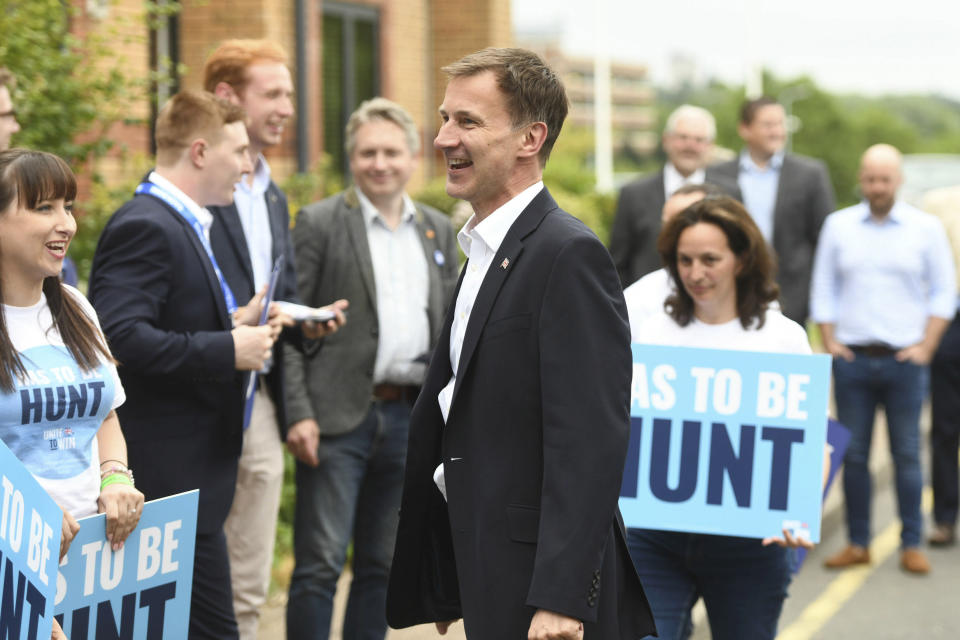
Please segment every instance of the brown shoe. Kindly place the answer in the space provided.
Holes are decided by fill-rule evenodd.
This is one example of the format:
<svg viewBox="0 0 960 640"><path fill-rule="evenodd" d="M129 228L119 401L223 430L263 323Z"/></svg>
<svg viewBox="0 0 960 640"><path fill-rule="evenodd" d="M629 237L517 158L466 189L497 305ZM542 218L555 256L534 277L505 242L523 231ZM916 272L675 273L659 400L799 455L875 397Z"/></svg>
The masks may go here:
<svg viewBox="0 0 960 640"><path fill-rule="evenodd" d="M830 557L825 561L824 566L828 568L845 568L851 566L862 564L869 564L871 561L869 550L867 548L857 545L848 545L845 549Z"/></svg>
<svg viewBox="0 0 960 640"><path fill-rule="evenodd" d="M928 560L923 552L916 548L907 548L902 551L900 564L902 569L908 572L921 575L929 573L931 566Z"/></svg>
<svg viewBox="0 0 960 640"><path fill-rule="evenodd" d="M928 539L929 545L940 547L955 545L955 525L944 523L936 523L934 528Z"/></svg>

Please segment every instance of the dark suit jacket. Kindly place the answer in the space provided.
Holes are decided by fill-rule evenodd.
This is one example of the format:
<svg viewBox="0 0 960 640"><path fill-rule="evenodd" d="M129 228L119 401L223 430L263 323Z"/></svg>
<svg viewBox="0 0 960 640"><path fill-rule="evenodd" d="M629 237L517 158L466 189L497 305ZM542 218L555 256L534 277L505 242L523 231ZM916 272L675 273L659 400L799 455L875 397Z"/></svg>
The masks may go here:
<svg viewBox="0 0 960 640"><path fill-rule="evenodd" d="M811 273L819 233L826 216L835 210L835 198L826 167L821 161L789 153L784 156L774 210L773 245L778 261L778 283L781 289L781 302L784 315L803 325L808 317ZM739 158L716 165L715 170L718 174L735 181L739 178Z"/></svg>
<svg viewBox="0 0 960 640"><path fill-rule="evenodd" d="M396 627L463 617L467 637L482 639L524 638L533 614L539 607L583 620L587 640L637 639L654 631L653 619L628 552L617 503L629 430L630 338L621 286L606 249L582 223L560 210L546 189L536 196L509 230L479 290L466 331L450 413L445 424L436 396L452 377L449 350L452 302L422 391L411 416L410 438L397 542L388 591L387 618ZM449 503L444 501L431 476L442 459Z"/></svg>
<svg viewBox="0 0 960 640"><path fill-rule="evenodd" d="M666 198L664 187L664 174L662 169L656 173L633 180L622 188L618 199L616 213L610 235L610 251L624 287L628 286L643 276L663 266L656 245L662 225L661 217ZM741 195L735 179L717 174L713 167L707 167L705 181L714 184L739 201Z"/></svg>
<svg viewBox="0 0 960 640"><path fill-rule="evenodd" d="M138 487L150 500L199 487L198 533L219 532L231 505L242 438L242 376L236 371L231 323L219 283L197 235L175 210L150 195L136 195L112 216L99 238L89 283L89 299L96 309L113 352L120 364L118 371L127 397L118 413Z"/></svg>
<svg viewBox="0 0 960 640"><path fill-rule="evenodd" d="M354 430L369 411L379 330L376 287L365 222L356 193L351 189L306 207L298 213L293 235L297 260L298 290L306 305L315 306L341 298L349 300L349 320L339 331L323 339L319 350L307 346L304 352L286 347L288 420L290 424L306 418L314 418L325 436ZM433 208L417 203L415 221L427 265L429 284L427 315L429 320L431 345L436 343L445 310L456 281L458 260L453 230L448 217Z"/></svg>
<svg viewBox="0 0 960 640"><path fill-rule="evenodd" d="M246 305L256 292L251 259L243 228L235 204L207 207L215 219L210 231L211 244L219 266L235 297L238 305ZM272 180L264 195L267 207L272 241L272 260L276 261L278 255L284 255L284 269L278 281L274 299L297 302L294 249L290 238L290 221L286 196ZM284 372L283 341L288 341L300 348L302 341L300 327L284 328L281 339L275 343L273 362L270 372L265 378L275 405L281 440L285 440L287 424L284 396L285 379Z"/></svg>

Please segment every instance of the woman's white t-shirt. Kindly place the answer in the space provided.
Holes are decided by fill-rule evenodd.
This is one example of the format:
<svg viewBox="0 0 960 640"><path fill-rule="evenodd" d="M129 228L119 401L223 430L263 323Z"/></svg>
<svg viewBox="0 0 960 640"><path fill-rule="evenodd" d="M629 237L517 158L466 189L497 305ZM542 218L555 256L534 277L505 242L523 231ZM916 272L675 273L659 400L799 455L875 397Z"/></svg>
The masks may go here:
<svg viewBox="0 0 960 640"><path fill-rule="evenodd" d="M674 319L664 312L651 316L639 324L633 331L632 341L645 344L781 353L806 354L812 353L806 333L802 327L776 310L767 309L763 326L757 330L755 321L749 330L744 328L738 318L722 324L708 324L693 318L687 326L681 327Z"/></svg>
<svg viewBox="0 0 960 640"><path fill-rule="evenodd" d="M17 379L13 393L0 393L0 438L62 508L78 518L97 513L97 500L100 490L99 457L96 434L107 415L124 402L125 396L114 364L103 361L94 371L84 371L73 358L54 327L46 296L42 295L38 303L29 307L2 306L7 332L27 371L25 379ZM72 295L100 332L95 310L78 290L63 284L67 295Z"/></svg>

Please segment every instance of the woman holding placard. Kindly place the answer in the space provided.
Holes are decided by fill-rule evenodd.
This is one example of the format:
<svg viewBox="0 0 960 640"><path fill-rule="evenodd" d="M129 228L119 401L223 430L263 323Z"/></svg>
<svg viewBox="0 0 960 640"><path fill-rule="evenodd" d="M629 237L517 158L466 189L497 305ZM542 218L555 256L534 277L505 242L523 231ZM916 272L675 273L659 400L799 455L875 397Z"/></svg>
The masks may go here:
<svg viewBox="0 0 960 640"><path fill-rule="evenodd" d="M664 303L665 313L652 316L636 326L633 341L651 344L756 351L809 354L811 350L804 329L781 314L774 304L780 292L773 278L775 266L763 236L743 206L733 198L711 196L694 203L666 223L658 240L658 250L676 288ZM628 530L629 548L654 613L660 639L687 639L692 632L691 609L700 596L704 598L714 638L773 639L792 573L788 546L813 546L805 540L797 540L786 529L781 537L758 539L642 529Z"/></svg>
<svg viewBox="0 0 960 640"><path fill-rule="evenodd" d="M0 299L3 305L0 317L0 437L64 511L64 533L61 543L61 558L78 527L74 519L106 512L106 536L116 551L139 522L144 496L134 487L132 474L126 465L126 446L115 411L125 398L114 363L91 306L77 290L59 281L62 263L77 227L71 208L77 191L75 175L61 158L44 152L16 149L0 152Z"/></svg>

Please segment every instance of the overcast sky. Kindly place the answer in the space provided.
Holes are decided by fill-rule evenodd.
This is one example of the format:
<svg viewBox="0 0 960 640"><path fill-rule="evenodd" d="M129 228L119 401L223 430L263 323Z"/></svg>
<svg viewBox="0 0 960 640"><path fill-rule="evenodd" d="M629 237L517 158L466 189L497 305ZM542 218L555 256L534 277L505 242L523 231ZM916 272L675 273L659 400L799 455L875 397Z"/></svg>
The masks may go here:
<svg viewBox="0 0 960 640"><path fill-rule="evenodd" d="M668 85L673 77L671 60L678 54L692 58L701 78L711 76L742 85L746 69L759 62L782 78L806 73L830 91L871 93L938 92L960 100L960 4L954 0L805 0L796 3L783 0L607 0L611 18L605 31L613 60L647 63L654 82ZM564 49L577 54L590 54L594 49L596 6L605 0L512 0L514 31L521 36L527 32L557 34Z"/></svg>

